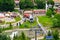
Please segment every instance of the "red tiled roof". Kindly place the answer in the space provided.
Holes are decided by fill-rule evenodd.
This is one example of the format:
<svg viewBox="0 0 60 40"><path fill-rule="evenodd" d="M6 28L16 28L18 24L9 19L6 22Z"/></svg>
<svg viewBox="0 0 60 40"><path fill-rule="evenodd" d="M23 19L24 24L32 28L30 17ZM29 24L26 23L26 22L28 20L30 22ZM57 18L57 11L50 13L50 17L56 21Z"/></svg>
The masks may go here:
<svg viewBox="0 0 60 40"><path fill-rule="evenodd" d="M23 15L25 16L23 17L29 17L31 15L27 13Z"/></svg>

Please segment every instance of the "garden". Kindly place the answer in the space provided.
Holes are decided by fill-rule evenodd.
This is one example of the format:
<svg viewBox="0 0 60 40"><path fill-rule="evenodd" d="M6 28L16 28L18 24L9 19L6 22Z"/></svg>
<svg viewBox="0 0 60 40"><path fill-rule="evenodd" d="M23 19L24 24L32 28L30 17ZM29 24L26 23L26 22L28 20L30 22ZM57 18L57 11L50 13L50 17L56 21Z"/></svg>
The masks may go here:
<svg viewBox="0 0 60 40"><path fill-rule="evenodd" d="M45 27L51 27L53 23L52 22L52 18L50 18L47 16L38 16L39 22Z"/></svg>
<svg viewBox="0 0 60 40"><path fill-rule="evenodd" d="M20 24L20 28L31 28L37 25L37 21L35 19L32 23L28 20L25 22L21 25Z"/></svg>

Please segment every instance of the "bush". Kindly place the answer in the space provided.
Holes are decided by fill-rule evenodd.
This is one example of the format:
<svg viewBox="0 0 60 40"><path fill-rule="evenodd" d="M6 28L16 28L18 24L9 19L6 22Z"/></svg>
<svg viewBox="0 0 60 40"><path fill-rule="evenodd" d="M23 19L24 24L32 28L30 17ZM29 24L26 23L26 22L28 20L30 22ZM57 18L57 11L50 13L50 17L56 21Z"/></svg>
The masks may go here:
<svg viewBox="0 0 60 40"><path fill-rule="evenodd" d="M46 14L48 17L52 17L52 12L49 8L49 10L47 10Z"/></svg>

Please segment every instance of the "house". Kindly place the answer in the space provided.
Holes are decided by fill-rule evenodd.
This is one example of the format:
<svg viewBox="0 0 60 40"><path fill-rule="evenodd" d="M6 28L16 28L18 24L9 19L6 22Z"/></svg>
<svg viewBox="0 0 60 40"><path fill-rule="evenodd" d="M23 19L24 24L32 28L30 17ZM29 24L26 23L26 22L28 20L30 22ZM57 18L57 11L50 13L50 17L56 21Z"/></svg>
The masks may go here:
<svg viewBox="0 0 60 40"><path fill-rule="evenodd" d="M21 0L15 0L15 3L18 4L19 4L19 1Z"/></svg>
<svg viewBox="0 0 60 40"><path fill-rule="evenodd" d="M57 7L55 11L58 13L60 13L60 5L58 8Z"/></svg>
<svg viewBox="0 0 60 40"><path fill-rule="evenodd" d="M5 17L3 13L0 13L0 18L5 18Z"/></svg>
<svg viewBox="0 0 60 40"><path fill-rule="evenodd" d="M10 15L10 16L15 18L15 17L19 16L15 13L13 11Z"/></svg>
<svg viewBox="0 0 60 40"><path fill-rule="evenodd" d="M60 0L53 0L55 4L56 7L60 6Z"/></svg>
<svg viewBox="0 0 60 40"><path fill-rule="evenodd" d="M29 18L31 16L29 15L33 13L33 11L24 11L24 15L23 13L24 17Z"/></svg>
<svg viewBox="0 0 60 40"><path fill-rule="evenodd" d="M38 10L33 10L34 14L45 14L46 12L46 10L44 9L36 9Z"/></svg>
<svg viewBox="0 0 60 40"><path fill-rule="evenodd" d="M19 7L19 1L21 0L15 0L15 7Z"/></svg>

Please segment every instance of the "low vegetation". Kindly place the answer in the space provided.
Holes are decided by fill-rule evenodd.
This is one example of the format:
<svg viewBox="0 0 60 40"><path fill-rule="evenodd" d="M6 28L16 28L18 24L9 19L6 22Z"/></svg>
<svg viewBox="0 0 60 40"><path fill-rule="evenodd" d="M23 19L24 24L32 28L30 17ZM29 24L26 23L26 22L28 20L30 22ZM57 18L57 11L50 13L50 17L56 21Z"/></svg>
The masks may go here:
<svg viewBox="0 0 60 40"><path fill-rule="evenodd" d="M38 16L39 20L39 21L43 26L47 27L51 27L52 25L52 19L46 16Z"/></svg>
<svg viewBox="0 0 60 40"><path fill-rule="evenodd" d="M36 26L37 24L36 19L34 22L30 23L30 21L27 21L23 23L20 27L21 28L30 28Z"/></svg>

